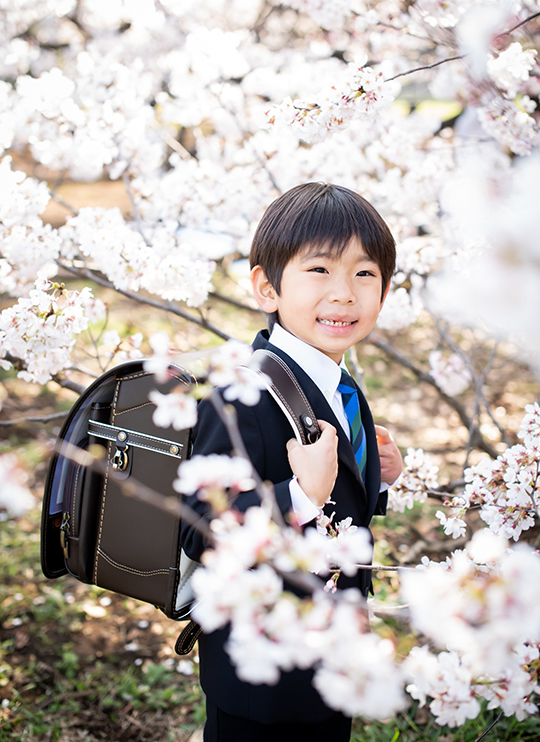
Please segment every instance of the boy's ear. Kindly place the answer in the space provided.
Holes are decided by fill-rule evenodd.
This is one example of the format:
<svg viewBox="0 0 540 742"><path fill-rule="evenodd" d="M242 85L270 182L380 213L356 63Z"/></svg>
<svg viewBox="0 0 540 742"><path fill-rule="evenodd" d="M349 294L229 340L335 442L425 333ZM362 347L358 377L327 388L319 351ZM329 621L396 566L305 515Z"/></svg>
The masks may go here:
<svg viewBox="0 0 540 742"><path fill-rule="evenodd" d="M254 296L257 303L262 310L268 314L275 312L278 308L276 299L277 293L267 277L262 267L258 265L251 270L251 283Z"/></svg>
<svg viewBox="0 0 540 742"><path fill-rule="evenodd" d="M382 310L382 308L389 292L390 288L391 282L389 281L387 286L382 297L380 306L380 310Z"/></svg>

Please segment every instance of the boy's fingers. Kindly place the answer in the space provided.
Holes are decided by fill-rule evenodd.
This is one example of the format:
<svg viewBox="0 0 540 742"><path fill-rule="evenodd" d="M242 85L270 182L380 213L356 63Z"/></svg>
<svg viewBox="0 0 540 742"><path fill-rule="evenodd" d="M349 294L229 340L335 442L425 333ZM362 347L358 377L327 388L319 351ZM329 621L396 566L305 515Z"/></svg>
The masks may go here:
<svg viewBox="0 0 540 742"><path fill-rule="evenodd" d="M393 441L392 437L388 430L384 426L375 425L375 430L378 443L384 444L389 443Z"/></svg>
<svg viewBox="0 0 540 742"><path fill-rule="evenodd" d="M296 439L295 438L291 438L291 439L287 441L286 446L288 453L292 453L290 452L300 445Z"/></svg>
<svg viewBox="0 0 540 742"><path fill-rule="evenodd" d="M337 434L335 427L328 422L324 420L317 420L323 436L326 432L326 436L333 434Z"/></svg>

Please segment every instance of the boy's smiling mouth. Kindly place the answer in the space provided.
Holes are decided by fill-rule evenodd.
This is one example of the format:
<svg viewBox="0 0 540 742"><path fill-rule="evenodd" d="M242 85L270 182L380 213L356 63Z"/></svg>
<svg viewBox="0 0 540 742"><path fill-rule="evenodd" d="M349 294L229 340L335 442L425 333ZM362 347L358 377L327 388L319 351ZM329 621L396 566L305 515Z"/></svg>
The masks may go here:
<svg viewBox="0 0 540 742"><path fill-rule="evenodd" d="M318 322L325 325L342 327L345 326L349 326L355 324L357 320L351 321L341 321L335 320L318 318L317 321Z"/></svg>

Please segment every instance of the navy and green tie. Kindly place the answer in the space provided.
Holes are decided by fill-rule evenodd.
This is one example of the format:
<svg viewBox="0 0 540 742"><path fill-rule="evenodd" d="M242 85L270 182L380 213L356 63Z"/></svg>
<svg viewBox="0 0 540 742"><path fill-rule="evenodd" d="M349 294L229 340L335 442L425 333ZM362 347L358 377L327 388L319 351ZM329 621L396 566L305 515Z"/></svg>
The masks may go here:
<svg viewBox="0 0 540 742"><path fill-rule="evenodd" d="M342 369L341 379L337 389L341 393L344 409L349 423L351 435L351 442L355 456L362 478L365 479L366 462L367 458L366 441L365 432L362 423L359 403L359 399L355 384L349 374Z"/></svg>

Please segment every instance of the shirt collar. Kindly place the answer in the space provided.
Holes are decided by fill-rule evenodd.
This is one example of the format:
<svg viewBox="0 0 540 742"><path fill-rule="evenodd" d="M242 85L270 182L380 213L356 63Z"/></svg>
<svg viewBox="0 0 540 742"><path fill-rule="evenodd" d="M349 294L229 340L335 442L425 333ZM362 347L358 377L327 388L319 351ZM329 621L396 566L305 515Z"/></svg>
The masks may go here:
<svg viewBox="0 0 540 742"><path fill-rule="evenodd" d="M330 358L320 351L286 330L276 322L273 327L269 342L290 356L307 374L329 400L335 394L341 378L341 367L346 368L344 362L340 367Z"/></svg>

